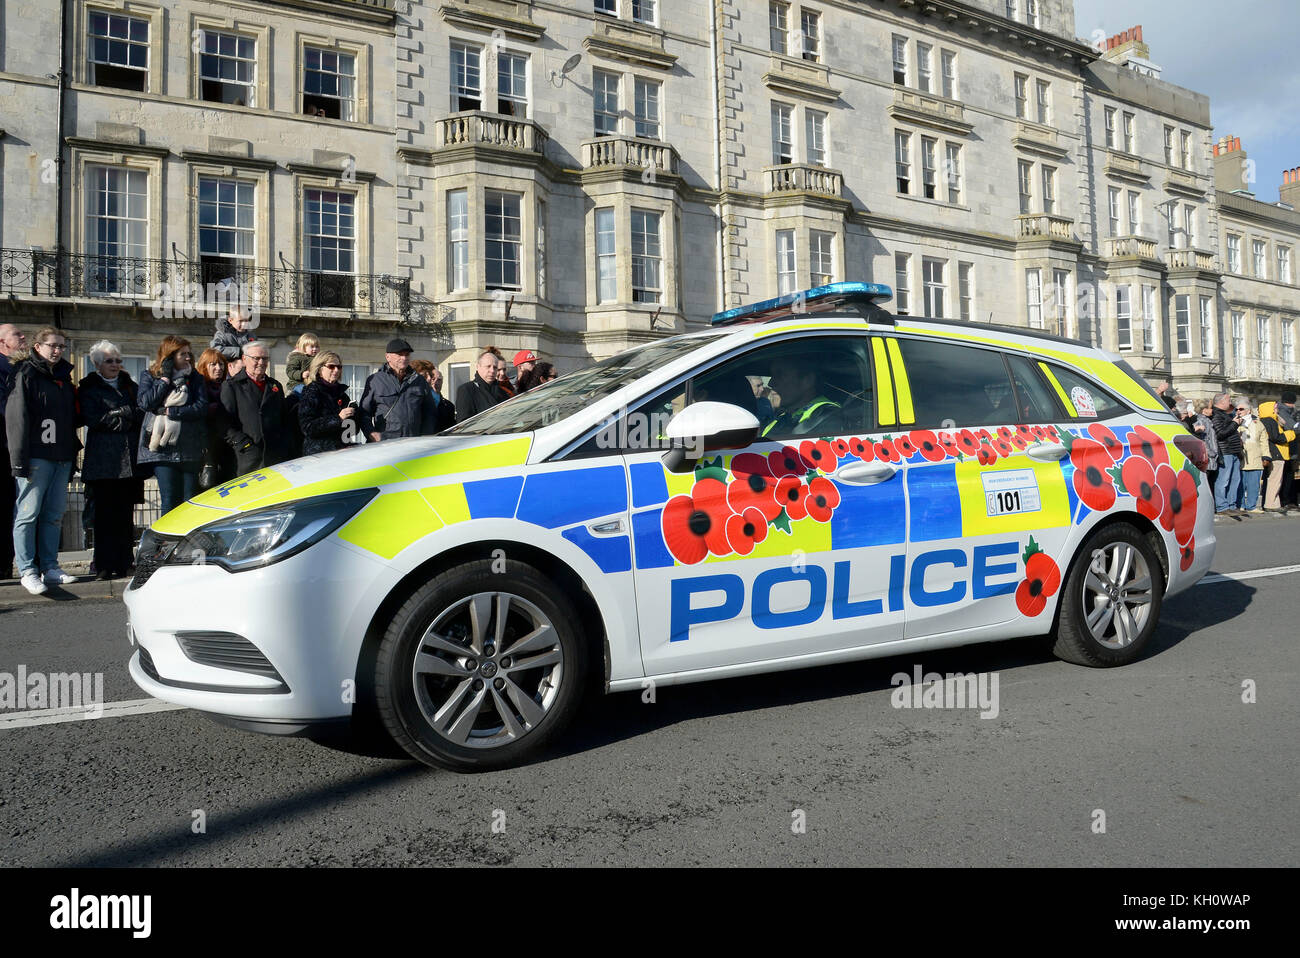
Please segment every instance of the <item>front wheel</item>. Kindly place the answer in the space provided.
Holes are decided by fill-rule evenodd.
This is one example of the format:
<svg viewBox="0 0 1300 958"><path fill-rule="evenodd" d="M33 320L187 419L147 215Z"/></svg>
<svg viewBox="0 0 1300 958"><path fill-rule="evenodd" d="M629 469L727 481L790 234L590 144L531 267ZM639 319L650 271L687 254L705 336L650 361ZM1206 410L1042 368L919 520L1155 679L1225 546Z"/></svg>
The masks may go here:
<svg viewBox="0 0 1300 958"><path fill-rule="evenodd" d="M493 573L490 562L482 559L445 572L416 591L394 617L377 652L375 691L379 713L388 732L407 753L426 764L457 770L488 770L519 764L531 759L574 717L585 683L587 664L577 611L548 578L530 566L515 562L507 573Z"/></svg>
<svg viewBox="0 0 1300 958"><path fill-rule="evenodd" d="M1093 667L1110 667L1128 664L1137 659L1157 626L1164 590L1164 578L1161 564L1146 536L1128 523L1116 523L1100 529L1085 543L1071 569L1063 596L1053 653L1066 661Z"/></svg>

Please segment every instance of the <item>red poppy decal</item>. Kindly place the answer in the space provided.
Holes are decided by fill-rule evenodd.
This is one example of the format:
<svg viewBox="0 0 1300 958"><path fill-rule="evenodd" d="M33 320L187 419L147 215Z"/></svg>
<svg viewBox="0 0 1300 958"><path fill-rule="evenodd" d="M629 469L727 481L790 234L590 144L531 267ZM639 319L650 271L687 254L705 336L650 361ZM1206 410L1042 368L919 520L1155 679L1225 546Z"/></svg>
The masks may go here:
<svg viewBox="0 0 1300 958"><path fill-rule="evenodd" d="M830 442L825 440L805 440L800 443L799 451L801 458L812 467L825 473L832 472L836 469L838 463Z"/></svg>
<svg viewBox="0 0 1300 958"><path fill-rule="evenodd" d="M956 441L956 445L961 454L968 456L974 456L978 454L981 445L979 439L973 432L968 429L963 429L957 434Z"/></svg>
<svg viewBox="0 0 1300 958"><path fill-rule="evenodd" d="M1173 514L1173 529L1176 541L1181 545L1190 541L1193 537L1197 507L1197 493L1195 480L1188 471L1182 470L1177 473L1176 485L1167 500L1167 507Z"/></svg>
<svg viewBox="0 0 1300 958"><path fill-rule="evenodd" d="M771 453L768 457L768 464L772 476L778 479L788 476L795 476L802 477L807 473L810 467L795 448L786 445L781 450Z"/></svg>
<svg viewBox="0 0 1300 958"><path fill-rule="evenodd" d="M874 445L872 441L856 437L849 440L849 453L863 461L873 461L875 457Z"/></svg>
<svg viewBox="0 0 1300 958"><path fill-rule="evenodd" d="M1120 477L1124 490L1136 499L1136 508L1140 514L1154 521L1159 519L1164 509L1164 494L1156 482L1156 470L1148 460L1135 456L1130 456L1124 463L1120 470Z"/></svg>
<svg viewBox="0 0 1300 958"><path fill-rule="evenodd" d="M894 446L899 456L903 459L908 459L916 453L916 448L907 435L902 435L893 439Z"/></svg>
<svg viewBox="0 0 1300 958"><path fill-rule="evenodd" d="M1005 441L1009 443L1014 433L1009 426L1003 426L998 428L996 438Z"/></svg>
<svg viewBox="0 0 1300 958"><path fill-rule="evenodd" d="M1114 463L1103 445L1095 440L1079 438L1071 444L1070 460L1074 468L1073 483L1076 493L1085 506L1096 511L1106 511L1114 505L1116 493L1112 478L1106 471Z"/></svg>
<svg viewBox="0 0 1300 958"><path fill-rule="evenodd" d="M899 463L901 459L899 452L896 448L894 442L890 440L883 440L874 444L874 453L877 460L895 463Z"/></svg>
<svg viewBox="0 0 1300 958"><path fill-rule="evenodd" d="M1088 432L1090 436L1104 447L1114 461L1119 461L1123 455L1123 445L1109 428L1102 424L1096 423L1088 426Z"/></svg>
<svg viewBox="0 0 1300 958"><path fill-rule="evenodd" d="M788 476L779 480L776 491L776 497L778 504L784 508L789 519L796 521L804 518L807 514L807 502L808 487L799 478Z"/></svg>
<svg viewBox="0 0 1300 958"><path fill-rule="evenodd" d="M850 455L850 449L849 444L846 440L840 439L836 439L831 444L833 452L837 460Z"/></svg>
<svg viewBox="0 0 1300 958"><path fill-rule="evenodd" d="M1010 441L999 438L994 441L993 446L1000 456L1004 458L1009 457L1014 451Z"/></svg>
<svg viewBox="0 0 1300 958"><path fill-rule="evenodd" d="M1021 614L1028 616L1037 616L1045 609L1048 598L1056 593L1060 585L1060 571L1055 560L1040 550L1032 536L1022 557L1025 563L1025 579L1018 585L1015 595L1016 605Z"/></svg>
<svg viewBox="0 0 1300 958"><path fill-rule="evenodd" d="M725 521L730 512L726 502L727 487L717 479L702 479L695 483L690 495L680 494L672 497L664 507L662 518L662 528L665 542L670 552L677 560L687 564L699 563L711 552L716 555L727 555L731 550L725 530Z"/></svg>
<svg viewBox="0 0 1300 958"><path fill-rule="evenodd" d="M915 449L921 453L925 460L932 462L937 462L943 460L946 454L934 432L926 430L919 430L911 433L908 438Z"/></svg>
<svg viewBox="0 0 1300 958"><path fill-rule="evenodd" d="M834 484L829 480L823 477L817 477L809 481L805 503L807 514L817 522L827 522L831 519L833 511L840 503L840 494Z"/></svg>
<svg viewBox="0 0 1300 958"><path fill-rule="evenodd" d="M752 473L739 477L727 484L727 493L726 498L728 507L736 513L742 513L750 509L756 510L765 517L766 522L774 520L780 515L781 507L776 501L776 491L777 481L770 476Z"/></svg>
<svg viewBox="0 0 1300 958"><path fill-rule="evenodd" d="M937 441L940 447L947 456L955 458L959 453L955 436L945 432L939 432L937 435Z"/></svg>
<svg viewBox="0 0 1300 958"><path fill-rule="evenodd" d="M990 465L997 461L997 453L987 444L981 444L978 449L978 462L982 465Z"/></svg>
<svg viewBox="0 0 1300 958"><path fill-rule="evenodd" d="M750 508L739 514L733 514L728 517L725 524L726 537L732 550L738 555L749 555L757 544L765 540L768 529L768 520L759 510Z"/></svg>
<svg viewBox="0 0 1300 958"><path fill-rule="evenodd" d="M1141 456L1155 465L1170 463L1165 441L1145 426L1138 425L1134 427L1128 438L1130 450L1133 454Z"/></svg>
<svg viewBox="0 0 1300 958"><path fill-rule="evenodd" d="M1193 535L1185 545L1180 546L1180 571L1187 571L1193 563L1194 557L1194 548L1195 542Z"/></svg>

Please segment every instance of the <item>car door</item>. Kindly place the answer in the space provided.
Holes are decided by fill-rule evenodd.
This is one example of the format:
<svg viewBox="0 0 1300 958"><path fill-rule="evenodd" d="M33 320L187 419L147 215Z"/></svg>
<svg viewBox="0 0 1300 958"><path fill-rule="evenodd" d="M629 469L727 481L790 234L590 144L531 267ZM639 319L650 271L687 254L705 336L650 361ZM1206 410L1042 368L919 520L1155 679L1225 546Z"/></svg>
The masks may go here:
<svg viewBox="0 0 1300 958"><path fill-rule="evenodd" d="M649 675L723 667L831 652L901 638L903 621L902 601L889 582L898 580L905 556L904 489L897 463L877 461L876 383L889 383L887 368L876 366L867 336L857 332L834 335L800 335L750 344L669 388L628 414L619 436L647 435L650 447L625 449L631 494L636 590L643 659ZM675 473L665 467L661 438L667 419L690 403L707 399L741 405L760 418L760 435L749 447L708 452L691 469Z"/></svg>
<svg viewBox="0 0 1300 958"><path fill-rule="evenodd" d="M931 337L897 337L895 380L908 393L910 455L904 464L909 510L906 637L965 635L969 641L979 641L985 631L1015 620L1027 621L1042 614L1060 585L1060 558L1070 530L1074 503L1061 466L1067 452L1055 431L1061 416L1047 381L1028 359L1009 351Z"/></svg>

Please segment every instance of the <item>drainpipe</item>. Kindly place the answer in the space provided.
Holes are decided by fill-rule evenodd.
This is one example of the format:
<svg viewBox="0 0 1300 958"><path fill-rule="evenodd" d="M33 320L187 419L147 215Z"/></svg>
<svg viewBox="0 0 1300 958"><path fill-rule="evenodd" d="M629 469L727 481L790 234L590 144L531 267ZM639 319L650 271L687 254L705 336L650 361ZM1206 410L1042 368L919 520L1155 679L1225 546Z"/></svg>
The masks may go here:
<svg viewBox="0 0 1300 958"><path fill-rule="evenodd" d="M716 304L718 312L726 308L726 288L729 271L726 216L726 205L723 198L726 188L724 179L722 158L723 142L724 99L722 89L724 67L720 42L719 20L722 15L722 0L714 0L710 26L710 47L713 59L714 89L714 156L716 182L720 197L717 205L718 221L718 247L719 279Z"/></svg>
<svg viewBox="0 0 1300 958"><path fill-rule="evenodd" d="M65 203L64 123L66 90L66 51L68 36L68 20L70 0L61 0L58 69L57 75L56 136L56 293L64 275L65 239L64 211ZM61 302L55 304L55 325L62 328L63 306Z"/></svg>

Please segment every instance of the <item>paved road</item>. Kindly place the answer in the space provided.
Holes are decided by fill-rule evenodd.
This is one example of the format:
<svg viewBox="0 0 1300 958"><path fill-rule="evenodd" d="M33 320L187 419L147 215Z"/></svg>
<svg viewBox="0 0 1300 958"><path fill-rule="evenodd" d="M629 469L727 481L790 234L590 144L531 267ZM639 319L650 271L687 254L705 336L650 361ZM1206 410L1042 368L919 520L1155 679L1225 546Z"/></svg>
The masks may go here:
<svg viewBox="0 0 1300 958"><path fill-rule="evenodd" d="M1209 582L1167 603L1151 654L1129 668L1101 672L1064 664L1035 641L984 645L925 655L660 690L653 706L630 693L593 702L560 752L528 768L471 776L438 772L404 761L354 755L299 740L272 739L226 729L185 710L0 730L0 864L25 865L730 864L1295 866L1300 845L1300 573ZM109 702L143 698L126 675L125 611L118 600L75 600L21 604L0 612L0 670L102 671ZM919 662L927 672L998 672L1001 712L990 720L973 711L892 709L890 676ZM1300 562L1300 520L1270 518L1222 523L1215 571L1234 573ZM1257 704L1241 702L1245 680L1257 683ZM207 833L192 832L193 812L202 809ZM807 816L804 834L791 830L795 809ZM1105 812L1105 834L1093 833L1098 808Z"/></svg>

